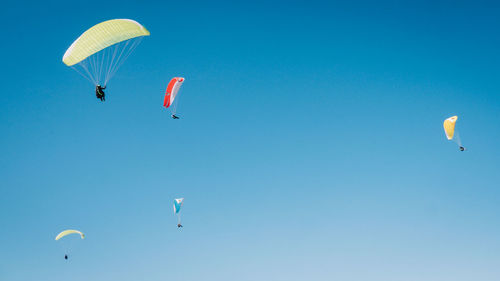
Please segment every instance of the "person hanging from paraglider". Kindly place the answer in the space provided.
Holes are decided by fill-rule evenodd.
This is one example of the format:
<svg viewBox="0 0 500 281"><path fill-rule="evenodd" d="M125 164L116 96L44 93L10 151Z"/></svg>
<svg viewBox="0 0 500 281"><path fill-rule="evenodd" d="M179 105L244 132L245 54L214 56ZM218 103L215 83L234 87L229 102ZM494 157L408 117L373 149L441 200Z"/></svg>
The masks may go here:
<svg viewBox="0 0 500 281"><path fill-rule="evenodd" d="M68 259L68 255L66 255L64 257L66 261Z"/></svg>
<svg viewBox="0 0 500 281"><path fill-rule="evenodd" d="M103 102L105 101L105 94L103 90L106 89L106 86L102 87L101 85L97 85L95 90L96 94L96 97L99 99Z"/></svg>
<svg viewBox="0 0 500 281"><path fill-rule="evenodd" d="M460 151L465 151L465 147L461 146L459 147Z"/></svg>
<svg viewBox="0 0 500 281"><path fill-rule="evenodd" d="M179 222L177 225L178 229L179 228L183 227Z"/></svg>
<svg viewBox="0 0 500 281"><path fill-rule="evenodd" d="M172 114L172 118L175 119L180 119L180 117L176 116L178 115Z"/></svg>

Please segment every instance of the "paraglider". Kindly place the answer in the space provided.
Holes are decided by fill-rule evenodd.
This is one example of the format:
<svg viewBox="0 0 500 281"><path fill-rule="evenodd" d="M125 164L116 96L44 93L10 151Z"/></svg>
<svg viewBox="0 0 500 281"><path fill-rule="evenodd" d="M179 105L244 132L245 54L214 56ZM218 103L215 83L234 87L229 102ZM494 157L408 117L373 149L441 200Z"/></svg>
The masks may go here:
<svg viewBox="0 0 500 281"><path fill-rule="evenodd" d="M96 97L102 101L105 101L103 89L105 89L109 80L116 72L141 41L144 36L149 36L150 34L146 28L134 20L126 19L114 19L99 23L87 30L74 41L66 51L62 60L66 65L71 67L80 74L96 86Z"/></svg>
<svg viewBox="0 0 500 281"><path fill-rule="evenodd" d="M174 202L173 206L174 210L174 214L176 214L178 218L178 222L177 227L179 228L183 227L181 223L180 211L183 204L184 198L178 198L180 199L175 199Z"/></svg>
<svg viewBox="0 0 500 281"><path fill-rule="evenodd" d="M171 109L172 115L171 115L173 119L178 119L180 118L176 115L177 105L177 101L174 105L175 100L178 94L179 90L185 79L186 78L180 77L176 77L172 78L167 87L166 93L165 94L163 106L168 109L174 103Z"/></svg>
<svg viewBox="0 0 500 281"><path fill-rule="evenodd" d="M80 235L81 239L84 239L85 237L85 235L81 232L77 230L67 229L69 230L65 230L59 233L55 238L56 241L60 240L62 238L72 234L76 234ZM68 254L65 254L64 258L66 259L64 260L68 260Z"/></svg>
<svg viewBox="0 0 500 281"><path fill-rule="evenodd" d="M460 151L465 151L465 147L463 147L459 136L458 131L456 135L455 132L455 127L458 117L459 116L453 116L446 119L443 124L445 134L448 140L452 140L458 144Z"/></svg>

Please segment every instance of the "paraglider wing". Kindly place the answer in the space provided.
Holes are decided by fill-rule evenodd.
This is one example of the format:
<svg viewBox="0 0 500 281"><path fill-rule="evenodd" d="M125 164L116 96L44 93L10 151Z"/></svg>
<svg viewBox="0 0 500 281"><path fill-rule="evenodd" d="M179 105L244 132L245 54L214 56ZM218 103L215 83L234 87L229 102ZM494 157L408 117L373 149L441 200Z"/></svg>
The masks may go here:
<svg viewBox="0 0 500 281"><path fill-rule="evenodd" d="M105 87L111 78L140 43L143 38L150 35L149 31L143 26L134 20L126 19L114 19L99 23L87 30L74 41L64 54L62 61L68 66L72 68L96 86L101 85Z"/></svg>
<svg viewBox="0 0 500 281"><path fill-rule="evenodd" d="M77 39L72 43L63 56L63 62L68 66L75 65L88 57L110 46L123 41L137 37L150 35L149 31L136 21L128 19L113 19L97 24L86 31Z"/></svg>
<svg viewBox="0 0 500 281"><path fill-rule="evenodd" d="M180 199L175 199L174 202L173 206L174 210L174 213L177 214L179 213L181 208L183 204L184 198L178 198Z"/></svg>
<svg viewBox="0 0 500 281"><path fill-rule="evenodd" d="M173 103L181 86L185 79L182 77L174 77L168 84L164 99L164 103L163 106L167 108Z"/></svg>
<svg viewBox="0 0 500 281"><path fill-rule="evenodd" d="M455 126L455 124L458 118L457 116L453 116L451 117L446 119L443 124L446 136L448 140L452 140L454 136Z"/></svg>
<svg viewBox="0 0 500 281"><path fill-rule="evenodd" d="M81 232L77 230L65 230L63 231L57 235L55 239L56 241L68 235L73 234L79 234L82 240L83 239L85 238L85 235Z"/></svg>

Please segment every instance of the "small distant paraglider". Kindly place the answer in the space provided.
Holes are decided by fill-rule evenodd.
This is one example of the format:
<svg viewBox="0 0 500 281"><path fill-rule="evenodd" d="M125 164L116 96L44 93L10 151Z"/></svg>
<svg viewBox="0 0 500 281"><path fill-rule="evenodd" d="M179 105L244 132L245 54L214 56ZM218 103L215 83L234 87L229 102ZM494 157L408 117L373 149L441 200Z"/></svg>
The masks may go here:
<svg viewBox="0 0 500 281"><path fill-rule="evenodd" d="M73 234L77 234L80 235L81 239L84 239L85 237L85 235L81 232L77 230L68 229L61 232L55 237L56 242L57 241L62 238L69 235ZM67 259L68 261L68 254L66 253L64 257L66 261Z"/></svg>
<svg viewBox="0 0 500 281"><path fill-rule="evenodd" d="M114 19L99 23L87 30L76 39L67 50L64 55L62 60L66 65L71 67L88 80L93 83L95 87L96 96L100 101L105 101L105 95L104 90L108 82L128 57L139 44L144 36L149 36L150 32L143 26L134 20L126 19Z"/></svg>
<svg viewBox="0 0 500 281"><path fill-rule="evenodd" d="M176 77L172 78L167 87L166 93L165 94L163 106L168 109L171 105L171 117L174 119L179 119L179 118L176 114L177 106L178 102L174 102L176 97L177 97L179 90L185 79L186 78L180 77Z"/></svg>
<svg viewBox="0 0 500 281"><path fill-rule="evenodd" d="M446 136L448 140L453 140L459 147L460 151L465 151L466 149L462 145L458 132L458 130L456 135L455 132L455 125L458 118L458 116L453 116L446 119L443 124L444 129Z"/></svg>
<svg viewBox="0 0 500 281"><path fill-rule="evenodd" d="M183 227L181 223L181 216L180 212L183 205L184 198L178 198L180 199L175 199L174 202L173 206L174 210L174 214L176 214L178 218L178 222L177 227L179 228Z"/></svg>

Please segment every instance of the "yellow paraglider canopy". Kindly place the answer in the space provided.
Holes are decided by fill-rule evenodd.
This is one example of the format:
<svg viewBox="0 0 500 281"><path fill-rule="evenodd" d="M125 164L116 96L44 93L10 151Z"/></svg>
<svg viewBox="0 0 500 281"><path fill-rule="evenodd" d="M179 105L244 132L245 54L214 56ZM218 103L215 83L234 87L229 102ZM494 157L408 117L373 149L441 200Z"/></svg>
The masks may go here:
<svg viewBox="0 0 500 281"><path fill-rule="evenodd" d="M150 35L149 31L136 21L128 19L113 19L95 25L86 31L75 41L72 44L65 53L63 57L63 61L66 65L71 66L76 64L88 57L114 44L137 37Z"/></svg>
<svg viewBox="0 0 500 281"><path fill-rule="evenodd" d="M55 239L56 241L63 237L64 237L71 234L79 234L82 240L86 236L81 232L77 230L65 230L63 231L57 235Z"/></svg>
<svg viewBox="0 0 500 281"><path fill-rule="evenodd" d="M446 119L443 124L446 136L448 140L452 140L454 136L455 126L455 124L458 118L457 116L453 116L451 117Z"/></svg>

